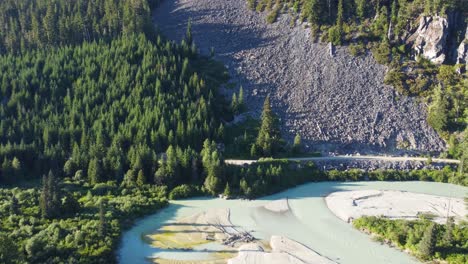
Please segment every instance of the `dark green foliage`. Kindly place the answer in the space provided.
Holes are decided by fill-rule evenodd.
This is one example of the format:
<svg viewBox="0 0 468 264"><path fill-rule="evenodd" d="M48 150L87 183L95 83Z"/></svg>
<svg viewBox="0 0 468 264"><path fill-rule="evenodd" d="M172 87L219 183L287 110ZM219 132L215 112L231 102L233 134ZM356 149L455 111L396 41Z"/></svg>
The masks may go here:
<svg viewBox="0 0 468 264"><path fill-rule="evenodd" d="M460 144L460 148L461 150L459 156L460 157L459 172L460 177L464 177L466 180L468 177L468 130L468 126L464 131L464 135Z"/></svg>
<svg viewBox="0 0 468 264"><path fill-rule="evenodd" d="M62 194L58 185L58 181L53 172L49 171L47 178L44 174L42 182L42 190L40 198L40 204L41 214L43 218L53 218L59 215L60 211L60 207L61 203L60 202Z"/></svg>
<svg viewBox="0 0 468 264"><path fill-rule="evenodd" d="M333 26L329 28L328 33L328 41L334 44L335 45L341 45L342 43L342 32L338 26Z"/></svg>
<svg viewBox="0 0 468 264"><path fill-rule="evenodd" d="M123 189L117 187L103 196L90 194L90 188L73 183L61 182L60 192L69 194L75 201L79 201L79 208L75 214L69 215L60 214L57 218L51 219L42 218L38 198L42 192L37 188L25 189L16 188L12 189L4 188L0 189L0 220L2 224L0 230L0 263L116 263L114 250L118 247L119 238L123 230L130 225L132 221L148 213L152 213L166 204L165 194L165 188L158 187L134 188ZM11 216L8 204L14 192L21 207L21 214ZM106 203L100 201L106 199Z"/></svg>
<svg viewBox="0 0 468 264"><path fill-rule="evenodd" d="M280 11L280 6L279 6L275 8L268 14L267 18L267 22L271 24L272 23L276 22L277 19L279 15Z"/></svg>
<svg viewBox="0 0 468 264"><path fill-rule="evenodd" d="M301 153L302 151L301 137L299 133L297 133L294 139L293 147L292 149L293 153Z"/></svg>
<svg viewBox="0 0 468 264"><path fill-rule="evenodd" d="M280 147L281 136L280 134L278 121L276 116L271 108L270 98L271 97L267 96L264 102L262 114L261 119L261 124L255 144L256 146L256 150L254 154L264 156L270 156L276 153Z"/></svg>
<svg viewBox="0 0 468 264"><path fill-rule="evenodd" d="M439 259L454 264L465 264L468 260L468 256L466 253L468 249L468 227L466 221L458 224L448 221L446 225L432 223L431 221L423 219L414 221L400 220L393 220L371 216L370 218L366 216L353 221L353 225L359 229L368 231L376 235L378 240L389 240L394 245L404 250L407 250L416 256L424 260ZM447 243L445 238L449 232L452 239L452 243Z"/></svg>
<svg viewBox="0 0 468 264"><path fill-rule="evenodd" d="M107 232L107 228L106 211L106 203L104 199L100 199L99 204L99 216L98 235L101 237L105 237Z"/></svg>
<svg viewBox="0 0 468 264"><path fill-rule="evenodd" d="M232 195L231 188L230 190L229 182L227 182L223 192L223 196L226 198L230 198Z"/></svg>
<svg viewBox="0 0 468 264"><path fill-rule="evenodd" d="M19 253L18 247L13 239L12 239L6 234L0 233L0 263L7 264L11 264L18 263L21 258L20 251Z"/></svg>
<svg viewBox="0 0 468 264"><path fill-rule="evenodd" d="M443 237L443 242L446 247L452 247L454 242L453 231L455 226L455 222L454 217L450 217L447 219L446 228Z"/></svg>
<svg viewBox="0 0 468 264"><path fill-rule="evenodd" d="M429 259L434 254L436 243L436 227L434 223L433 223L428 226L427 227L421 240L418 245L420 257L424 259Z"/></svg>
<svg viewBox="0 0 468 264"><path fill-rule="evenodd" d="M169 194L169 199L173 200L193 197L202 194L199 187L194 185L190 185L184 184L174 188Z"/></svg>
<svg viewBox="0 0 468 264"><path fill-rule="evenodd" d="M222 132L218 131L221 115L230 111L223 108L223 102L217 91L217 85L225 80L224 68L177 45L159 40L155 43L148 41L144 35L133 35L113 40L110 44L100 43L84 44L76 48L68 47L56 49L50 52L36 51L19 56L0 56L0 78L3 82L0 93L0 111L0 157L2 161L1 178L3 182L15 182L15 175L25 174L31 177L52 170L60 177L62 173L69 177L80 171L93 184L110 180L122 180L126 171L132 168L136 172L133 181L137 180L137 173L142 170L147 179L157 171L158 155L172 145L175 150L187 153L190 147L199 151L205 138L218 139ZM191 175L171 171L182 177Z"/></svg>
<svg viewBox="0 0 468 264"><path fill-rule="evenodd" d="M232 166L227 166L226 171L227 182L229 185L229 192L235 194L245 197L252 198L270 194L311 181L318 181L326 179L325 175L318 171L316 167L311 163L302 164L298 162L283 160L266 159L256 163L252 164L246 167Z"/></svg>
<svg viewBox="0 0 468 264"><path fill-rule="evenodd" d="M435 90L433 96L433 100L431 104L428 109L428 115L427 120L430 125L438 132L442 132L446 130L448 124L448 120L447 111L448 103L442 90L441 86L438 86Z"/></svg>
<svg viewBox="0 0 468 264"><path fill-rule="evenodd" d="M21 213L20 211L20 207L18 203L18 200L15 195L12 195L10 207L10 211L12 215L16 215Z"/></svg>
<svg viewBox="0 0 468 264"><path fill-rule="evenodd" d="M154 36L150 8L154 6L160 1L134 0L84 0L78 1L56 0L24 0L14 1L0 1L0 26L1 30L0 39L0 53L17 53L36 48L42 49L60 45L80 44L84 41L94 41L102 39L110 40L123 34L145 33Z"/></svg>
<svg viewBox="0 0 468 264"><path fill-rule="evenodd" d="M204 183L204 187L207 192L213 195L219 193L223 185L222 180L223 166L222 162L222 158L218 152L216 143L207 139L204 144L201 154L202 159L202 163L206 173L206 177Z"/></svg>

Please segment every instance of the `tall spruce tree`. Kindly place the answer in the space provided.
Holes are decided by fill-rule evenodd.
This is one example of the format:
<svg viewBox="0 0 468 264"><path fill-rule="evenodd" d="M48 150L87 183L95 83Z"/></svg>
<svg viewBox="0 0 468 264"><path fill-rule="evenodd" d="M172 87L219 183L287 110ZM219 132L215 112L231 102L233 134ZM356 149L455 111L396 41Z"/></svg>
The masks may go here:
<svg viewBox="0 0 468 264"><path fill-rule="evenodd" d="M278 145L280 138L280 134L278 126L278 121L276 116L271 109L270 98L271 97L267 96L264 102L262 114L261 119L261 125L256 141L257 148L256 149L266 156L273 155Z"/></svg>
<svg viewBox="0 0 468 264"><path fill-rule="evenodd" d="M430 259L431 257L434 253L436 242L436 227L434 223L431 223L426 229L422 238L419 244L419 250L420 254L423 259Z"/></svg>
<svg viewBox="0 0 468 264"><path fill-rule="evenodd" d="M106 211L106 205L104 199L100 199L99 206L99 220L98 233L100 237L105 237L106 235L107 230L106 229L107 222L106 221L106 215L105 217Z"/></svg>
<svg viewBox="0 0 468 264"><path fill-rule="evenodd" d="M55 174L50 170L48 176L43 175L42 186L42 190L40 198L40 204L41 214L43 218L52 218L58 215L60 210L61 193L59 188L57 179L55 178Z"/></svg>

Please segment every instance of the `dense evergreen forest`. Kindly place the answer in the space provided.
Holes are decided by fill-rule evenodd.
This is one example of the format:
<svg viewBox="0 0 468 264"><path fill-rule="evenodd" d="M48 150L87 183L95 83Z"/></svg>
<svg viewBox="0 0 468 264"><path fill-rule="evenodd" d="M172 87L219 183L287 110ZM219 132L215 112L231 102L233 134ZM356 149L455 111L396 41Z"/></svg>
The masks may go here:
<svg viewBox="0 0 468 264"><path fill-rule="evenodd" d="M151 23L151 11L160 0L0 0L0 187L0 263L114 263L120 234L135 219L165 206L168 198L180 198L203 194L253 198L311 181L334 180L428 180L468 185L466 177L449 167L437 172L424 170L411 172L387 171L365 172L357 170L322 172L311 163L305 164L284 160L267 159L246 167L227 166L223 160L223 145L227 132L223 124L245 108L242 88L229 104L217 89L228 77L222 64L197 54L192 38L189 23L186 38L179 44L167 41L153 30ZM298 155L301 151L299 134L291 147L287 146L279 133L278 122L266 98L261 123L252 135L245 134L241 142L245 148L225 151L233 153L246 150L251 157L270 156L285 152ZM332 25L338 14L331 14L319 24ZM305 10L309 2L295 1L298 10ZM366 8L366 18L373 12ZM347 21L354 15L346 14Z"/></svg>
<svg viewBox="0 0 468 264"><path fill-rule="evenodd" d="M117 38L110 43L86 43L80 46L59 48L48 51L31 51L19 56L6 55L0 58L0 77L2 81L0 113L0 156L3 161L1 177L3 183L17 181L24 177L36 177L49 170L80 178L88 178L90 182L97 183L109 180L123 180L125 172L129 179L142 172L145 182L153 182L160 154L167 151L168 161L174 156L184 160L184 168L191 171L194 152L200 151L204 138L222 139L223 128L219 121L222 113L229 113L229 109L223 109L222 99L215 88L224 77L224 68L196 55L187 45L179 46L158 39L155 43L148 41L143 34ZM166 184L175 179L168 177ZM192 173L179 173L188 177Z"/></svg>
<svg viewBox="0 0 468 264"><path fill-rule="evenodd" d="M449 263L460 264L468 263L468 254L465 253L468 251L468 229L467 222L463 221L455 225L454 218L449 218L445 224L437 224L430 221L430 215L421 215L420 219L414 221L402 220L393 220L377 217L363 217L353 221L353 225L357 228L370 233L374 234L377 241L384 242L410 252L423 261L433 261L442 260Z"/></svg>
<svg viewBox="0 0 468 264"><path fill-rule="evenodd" d="M41 49L53 46L76 44L104 39L110 40L123 34L132 34L145 33L149 35L155 34L151 22L151 9L158 4L160 0L79 0L75 1L61 0L5 0L0 2L0 53L21 53L33 48Z"/></svg>
<svg viewBox="0 0 468 264"><path fill-rule="evenodd" d="M159 2L142 0L16 1L0 1L0 184L4 187L0 191L0 263L115 263L115 253L121 232L137 218L164 206L168 195L166 189L182 183L201 184L206 176L218 178L222 164L222 157L214 140L221 141L225 132L220 119L230 119L231 108L218 93L218 86L228 78L224 66L197 53L188 28L186 39L179 44L166 41L154 31L151 23L151 9Z"/></svg>

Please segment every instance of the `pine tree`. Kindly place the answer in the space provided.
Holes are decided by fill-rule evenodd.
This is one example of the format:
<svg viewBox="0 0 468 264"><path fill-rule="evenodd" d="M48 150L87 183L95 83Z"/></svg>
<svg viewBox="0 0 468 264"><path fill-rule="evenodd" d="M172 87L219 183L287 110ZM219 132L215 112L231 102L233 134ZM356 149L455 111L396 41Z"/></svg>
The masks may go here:
<svg viewBox="0 0 468 264"><path fill-rule="evenodd" d="M293 152L296 153L300 153L301 151L301 136L297 133L294 139L293 148Z"/></svg>
<svg viewBox="0 0 468 264"><path fill-rule="evenodd" d="M48 176L43 175L42 184L42 190L40 198L40 204L41 214L43 218L53 218L58 214L60 209L61 195L58 184L58 182L54 174L50 170Z"/></svg>
<svg viewBox="0 0 468 264"><path fill-rule="evenodd" d="M21 163L18 158L14 157L11 164L13 171L14 176L16 180L22 179L23 175L23 171Z"/></svg>
<svg viewBox="0 0 468 264"><path fill-rule="evenodd" d="M88 178L91 184L94 184L102 182L101 168L100 165L99 161L97 159L93 159L89 162L88 169Z"/></svg>
<svg viewBox="0 0 468 264"><path fill-rule="evenodd" d="M140 169L138 173L137 180L137 186L141 187L142 186L145 184L146 180L145 176L144 175L143 170Z"/></svg>
<svg viewBox="0 0 468 264"><path fill-rule="evenodd" d="M344 14L343 7L343 0L339 0L338 3L337 17L336 24L337 25L340 32L341 34L343 31Z"/></svg>
<svg viewBox="0 0 468 264"><path fill-rule="evenodd" d="M12 195L10 206L10 210L11 214L18 215L20 214L20 207L18 201L18 200L15 195Z"/></svg>
<svg viewBox="0 0 468 264"><path fill-rule="evenodd" d="M244 106L244 93L243 88L244 87L240 86L239 93L237 100L239 111L242 111Z"/></svg>
<svg viewBox="0 0 468 264"><path fill-rule="evenodd" d="M460 144L461 153L460 154L460 163L458 167L460 176L464 176L468 171L468 127L464 130L463 134L463 138Z"/></svg>
<svg viewBox="0 0 468 264"><path fill-rule="evenodd" d="M42 183L42 189L40 199L40 208L41 214L43 218L48 218L50 214L49 209L50 199L49 195L50 195L48 183L47 178L44 174L43 176Z"/></svg>
<svg viewBox="0 0 468 264"><path fill-rule="evenodd" d="M192 23L190 18L187 24L187 27L185 39L188 47L191 47L193 43L192 28Z"/></svg>
<svg viewBox="0 0 468 264"><path fill-rule="evenodd" d="M435 248L436 240L436 227L434 223L431 223L426 229L422 238L419 244L419 251L421 255L421 257L425 259L429 259L433 256Z"/></svg>
<svg viewBox="0 0 468 264"><path fill-rule="evenodd" d="M268 156L274 154L275 149L280 139L280 134L277 122L277 119L271 108L270 99L268 95L264 102L261 120L261 126L257 137L256 144L259 150L263 155Z"/></svg>
<svg viewBox="0 0 468 264"><path fill-rule="evenodd" d="M233 112L233 113L237 114L238 112L238 102L236 93L233 93L231 101L231 109Z"/></svg>
<svg viewBox="0 0 468 264"><path fill-rule="evenodd" d="M361 21L365 19L366 15L366 8L367 0L357 0L356 3L356 13Z"/></svg>
<svg viewBox="0 0 468 264"><path fill-rule="evenodd" d="M221 158L217 150L216 143L207 139L204 144L201 154L202 158L202 163L205 170L206 175L207 175L205 179L204 186L207 191L213 195L220 192L220 188L222 188L220 176L221 178L222 170Z"/></svg>
<svg viewBox="0 0 468 264"><path fill-rule="evenodd" d="M107 228L106 216L104 215L106 214L105 203L104 199L100 199L99 206L99 218L98 233L100 237L104 237L106 236Z"/></svg>
<svg viewBox="0 0 468 264"><path fill-rule="evenodd" d="M428 114L427 121L436 131L441 132L446 130L448 122L448 118L447 111L448 103L442 90L442 88L440 85L435 89L433 97L433 101L428 108Z"/></svg>
<svg viewBox="0 0 468 264"><path fill-rule="evenodd" d="M446 225L446 228L443 239L444 244L448 247L451 247L453 243L453 231L455 223L453 217L448 217Z"/></svg>
<svg viewBox="0 0 468 264"><path fill-rule="evenodd" d="M223 193L224 197L229 198L231 197L231 192L230 188L229 183L226 183L226 185Z"/></svg>
<svg viewBox="0 0 468 264"><path fill-rule="evenodd" d="M322 18L321 17L323 10L322 5L320 0L308 0L310 1L305 1L304 6L303 15L308 21L314 25L319 26L321 23Z"/></svg>

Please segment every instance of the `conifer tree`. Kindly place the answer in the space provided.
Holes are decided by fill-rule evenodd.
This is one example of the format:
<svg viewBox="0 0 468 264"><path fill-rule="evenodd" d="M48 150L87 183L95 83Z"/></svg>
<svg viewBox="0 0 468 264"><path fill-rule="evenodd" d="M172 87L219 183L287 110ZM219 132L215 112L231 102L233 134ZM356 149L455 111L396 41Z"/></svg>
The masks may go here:
<svg viewBox="0 0 468 264"><path fill-rule="evenodd" d="M434 253L436 241L436 227L434 223L431 223L426 229L422 238L422 239L419 244L419 251L421 255L421 257L425 259L429 259Z"/></svg>
<svg viewBox="0 0 468 264"><path fill-rule="evenodd" d="M20 214L20 207L18 203L18 200L15 195L12 195L10 206L10 210L11 214L18 215Z"/></svg>
<svg viewBox="0 0 468 264"><path fill-rule="evenodd" d="M433 101L428 108L428 114L427 121L436 131L441 132L446 130L448 122L447 109L448 103L441 86L440 85L435 89L433 97Z"/></svg>
<svg viewBox="0 0 468 264"><path fill-rule="evenodd" d="M238 112L238 102L236 93L233 93L231 101L231 108L233 112L233 113L237 114Z"/></svg>
<svg viewBox="0 0 468 264"><path fill-rule="evenodd" d="M88 177L91 184L94 184L102 182L102 180L101 169L99 161L97 159L93 159L89 162L88 169Z"/></svg>
<svg viewBox="0 0 468 264"><path fill-rule="evenodd" d="M300 153L301 151L301 138L299 134L300 133L297 133L294 139L293 148L293 152L296 153Z"/></svg>
<svg viewBox="0 0 468 264"><path fill-rule="evenodd" d="M106 215L105 217L106 211L106 207L104 199L100 199L99 206L99 218L98 233L100 237L105 237L107 232L107 228Z"/></svg>
<svg viewBox="0 0 468 264"><path fill-rule="evenodd" d="M270 99L268 95L264 102L261 120L261 126L256 140L256 144L258 149L263 155L268 156L274 154L275 149L280 139L280 134L278 126L277 119L271 108Z"/></svg>
<svg viewBox="0 0 468 264"><path fill-rule="evenodd" d="M191 47L193 43L192 28L192 23L190 18L187 24L186 34L185 39L188 47Z"/></svg>
<svg viewBox="0 0 468 264"><path fill-rule="evenodd" d="M453 217L448 217L446 225L446 229L444 234L443 241L446 246L451 247L453 243L453 231L455 223Z"/></svg>
<svg viewBox="0 0 468 264"><path fill-rule="evenodd" d="M238 105L241 111L242 109L243 111L244 103L244 91L242 86L240 86L239 93L237 101Z"/></svg>
<svg viewBox="0 0 468 264"><path fill-rule="evenodd" d="M229 198L231 197L231 190L229 184L230 183L226 183L226 185L223 193L224 197Z"/></svg>
<svg viewBox="0 0 468 264"><path fill-rule="evenodd" d="M40 198L40 204L41 214L43 218L52 218L56 216L59 212L60 208L61 194L59 188L57 179L55 178L55 174L50 170L48 176L43 175L42 184L42 190Z"/></svg>
<svg viewBox="0 0 468 264"><path fill-rule="evenodd" d="M137 186L141 187L142 186L145 184L146 180L145 176L144 175L143 170L140 169L138 173L137 180Z"/></svg>

